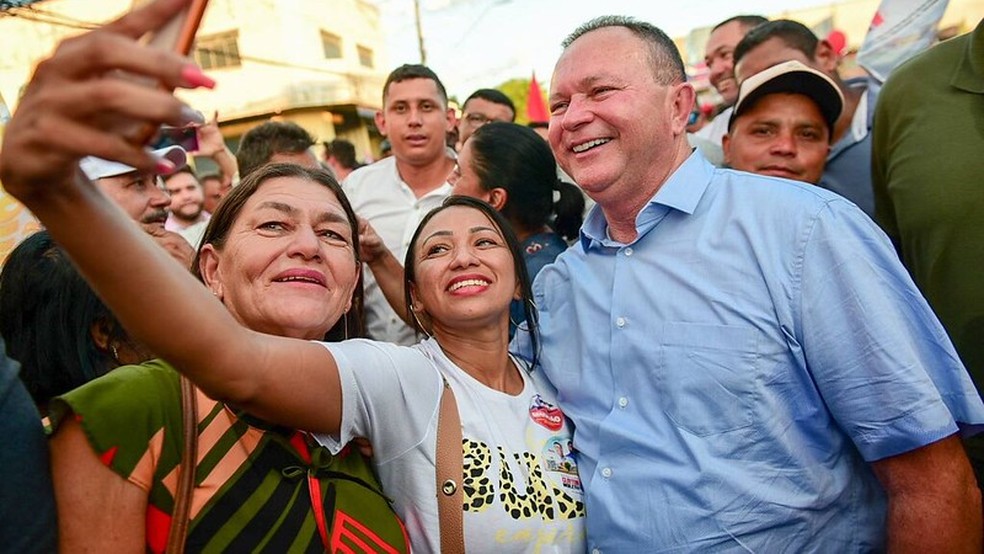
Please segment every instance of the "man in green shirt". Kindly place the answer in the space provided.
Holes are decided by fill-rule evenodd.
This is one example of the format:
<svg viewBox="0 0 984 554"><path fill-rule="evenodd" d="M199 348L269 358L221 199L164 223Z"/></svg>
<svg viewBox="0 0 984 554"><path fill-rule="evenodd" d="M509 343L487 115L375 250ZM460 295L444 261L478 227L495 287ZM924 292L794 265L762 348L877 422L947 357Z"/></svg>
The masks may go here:
<svg viewBox="0 0 984 554"><path fill-rule="evenodd" d="M886 82L877 104L873 134L873 179L877 220L894 242L905 265L944 325L979 391L984 387L984 19L973 32L939 44L899 67ZM980 483L984 485L984 440L980 436L965 442Z"/></svg>

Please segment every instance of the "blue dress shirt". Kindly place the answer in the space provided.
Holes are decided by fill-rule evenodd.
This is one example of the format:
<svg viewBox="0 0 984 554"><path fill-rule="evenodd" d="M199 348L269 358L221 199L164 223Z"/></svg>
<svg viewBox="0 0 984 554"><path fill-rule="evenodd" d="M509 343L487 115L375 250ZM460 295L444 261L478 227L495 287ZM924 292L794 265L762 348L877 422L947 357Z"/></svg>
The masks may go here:
<svg viewBox="0 0 984 554"><path fill-rule="evenodd" d="M913 284L884 234L855 205L819 187L713 167L696 152L672 175L637 217L637 239L629 245L607 239L607 223L597 206L588 216L579 242L541 272L533 289L540 312L543 370L557 388L563 409L575 424L575 444L585 493L589 547L600 552L727 551L853 552L883 549L886 498L868 463L934 442L958 431L958 424L984 425L984 406L939 322ZM529 335L519 332L513 348L528 357Z"/></svg>

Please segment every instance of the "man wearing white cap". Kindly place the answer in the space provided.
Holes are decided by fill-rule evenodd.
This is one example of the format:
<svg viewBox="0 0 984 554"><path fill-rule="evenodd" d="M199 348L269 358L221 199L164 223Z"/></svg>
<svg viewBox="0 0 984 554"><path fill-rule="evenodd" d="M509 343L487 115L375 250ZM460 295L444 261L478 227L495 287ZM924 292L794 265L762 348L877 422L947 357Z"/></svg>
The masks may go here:
<svg viewBox="0 0 984 554"><path fill-rule="evenodd" d="M177 260L185 266L189 266L194 253L187 241L176 233L165 230L164 225L167 220L170 199L166 191L162 188L159 175L140 172L127 165L90 156L81 160L80 167L87 177L95 183L98 188L118 205L135 221L141 224L148 233ZM187 163L187 153L180 146L171 146L154 151L155 155L170 162L178 169Z"/></svg>
<svg viewBox="0 0 984 554"><path fill-rule="evenodd" d="M746 79L741 85L738 99L722 143L726 164L731 168L754 173L817 184L823 175L835 123L843 108L843 97L835 83L826 75L797 61L789 61L771 67Z"/></svg>

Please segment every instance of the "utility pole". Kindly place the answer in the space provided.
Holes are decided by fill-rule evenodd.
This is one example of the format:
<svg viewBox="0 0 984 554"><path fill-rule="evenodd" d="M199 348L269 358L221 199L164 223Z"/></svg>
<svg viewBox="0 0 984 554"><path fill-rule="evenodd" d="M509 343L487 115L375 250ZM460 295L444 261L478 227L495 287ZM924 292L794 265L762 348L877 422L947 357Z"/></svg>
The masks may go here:
<svg viewBox="0 0 984 554"><path fill-rule="evenodd" d="M414 8L416 29L418 40L418 44L421 62L422 66L427 64L421 21L420 12L420 0L414 0Z"/></svg>

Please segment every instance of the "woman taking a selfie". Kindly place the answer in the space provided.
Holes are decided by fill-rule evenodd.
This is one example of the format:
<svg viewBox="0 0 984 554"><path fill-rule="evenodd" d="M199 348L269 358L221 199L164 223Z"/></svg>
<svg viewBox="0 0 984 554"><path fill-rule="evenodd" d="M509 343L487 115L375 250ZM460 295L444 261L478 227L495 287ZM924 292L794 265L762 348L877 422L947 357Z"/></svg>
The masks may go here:
<svg viewBox="0 0 984 554"><path fill-rule="evenodd" d="M407 552L405 533L366 459L355 448L336 449L334 455L307 434L263 421L234 403L219 402L196 390L188 406L177 373L163 359L123 367L52 401L52 464L58 505L61 550L117 552L166 550L179 498L188 500L187 550L250 551L333 551L352 540L351 529L358 526L360 540L391 552ZM243 328L307 340L357 336L361 291L352 238L355 218L338 184L326 173L289 165L271 165L256 171L234 189L213 216L192 269ZM185 451L183 415L189 411L197 416L196 463L181 459ZM172 321L170 333L180 336L195 325L196 314ZM321 249L320 243L332 244L335 257L320 264L305 263ZM195 465L191 493L182 492L179 483L187 466ZM319 296L303 290L312 280L333 288L333 294ZM165 313L148 303L142 321L160 319ZM320 205L314 222L299 216L310 205ZM218 267L217 257L234 252L236 263ZM215 343L212 357L219 362L224 345Z"/></svg>
<svg viewBox="0 0 984 554"><path fill-rule="evenodd" d="M571 431L549 387L523 363L507 354L509 305L513 299L527 300L527 314L534 337L536 320L524 265L509 227L486 203L457 198L431 213L419 227L408 252L406 277L409 308L434 337L413 348L362 340L322 344L310 330L343 321L359 282L358 243L344 199L308 177L273 176L260 184L233 220L225 240L206 239L197 263L207 290L148 240L77 172L77 159L89 153L145 168L157 162L118 133L132 123L184 125L182 104L167 92L114 81L110 71L123 68L177 86L209 85L209 81L180 58L141 47L132 40L166 19L181 3L177 0L160 0L60 49L40 68L8 130L0 160L4 185L42 220L130 331L224 406L246 418L315 432L334 456L354 437L369 437L374 449L373 463L417 552L453 551L441 546L448 520L438 518L437 480L438 430L444 390L454 391L461 464L447 491L460 491L463 535L457 542L475 552L584 551L583 506L576 468L558 457L569 456ZM70 532L75 517L71 503L83 496L56 475L56 493ZM106 498L133 493L131 483L112 474L120 483L86 491ZM103 115L96 121L70 100L82 89L101 101L90 107ZM325 461L313 459L281 474L303 480ZM349 526L344 540L366 539L361 526ZM191 503L191 518L209 516L209 507ZM337 529L343 511L330 512L327 501L320 504ZM81 432L74 436L76 453L90 447ZM260 541L236 543L251 549L264 549L269 532ZM106 528L117 529L107 514L96 514ZM174 472L163 476L164 487L173 491ZM87 141L51 140L72 135L88 137ZM203 527L193 519L188 540ZM65 417L62 432L80 423ZM31 114L45 114L43 125L33 123ZM335 551L334 531L324 546ZM55 436L54 453L67 446ZM131 525L145 515L137 509ZM127 259L125 273L117 264Z"/></svg>

